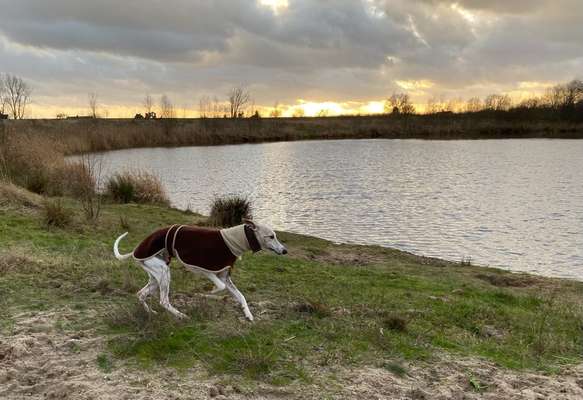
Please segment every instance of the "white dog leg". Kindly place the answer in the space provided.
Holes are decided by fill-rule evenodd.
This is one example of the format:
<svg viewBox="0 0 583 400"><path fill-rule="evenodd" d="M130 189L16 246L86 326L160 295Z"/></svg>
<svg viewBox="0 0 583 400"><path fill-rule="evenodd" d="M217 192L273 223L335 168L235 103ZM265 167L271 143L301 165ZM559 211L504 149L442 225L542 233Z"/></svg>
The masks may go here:
<svg viewBox="0 0 583 400"><path fill-rule="evenodd" d="M225 290L226 286L225 282L222 281L216 274L212 273L205 273L205 276L212 281L215 286L215 288L209 293L214 294L215 294L224 290Z"/></svg>
<svg viewBox="0 0 583 400"><path fill-rule="evenodd" d="M147 268L149 272L153 275L157 282L160 290L160 305L168 311L178 318L189 318L172 306L169 300L170 280L170 270L167 264L162 260L157 258L153 258L142 262Z"/></svg>
<svg viewBox="0 0 583 400"><path fill-rule="evenodd" d="M149 280L148 284L141 289L137 294L138 298L140 302L148 313L156 314L157 312L151 309L147 303L147 298L154 293L158 286L156 279L148 272Z"/></svg>
<svg viewBox="0 0 583 400"><path fill-rule="evenodd" d="M243 309L246 318L252 321L254 320L253 316L250 311L248 305L244 296L236 287L233 283L229 276L226 276L225 281L224 281L227 289L240 304Z"/></svg>

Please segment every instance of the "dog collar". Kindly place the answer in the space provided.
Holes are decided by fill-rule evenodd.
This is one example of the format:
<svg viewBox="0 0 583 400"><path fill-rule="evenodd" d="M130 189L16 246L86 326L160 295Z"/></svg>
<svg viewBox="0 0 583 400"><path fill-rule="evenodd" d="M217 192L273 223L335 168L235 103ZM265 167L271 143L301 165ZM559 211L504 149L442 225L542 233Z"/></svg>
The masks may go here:
<svg viewBox="0 0 583 400"><path fill-rule="evenodd" d="M255 253L261 250L261 246L258 241L254 232L249 226L245 224L244 226L244 230L246 238L250 246L251 250Z"/></svg>

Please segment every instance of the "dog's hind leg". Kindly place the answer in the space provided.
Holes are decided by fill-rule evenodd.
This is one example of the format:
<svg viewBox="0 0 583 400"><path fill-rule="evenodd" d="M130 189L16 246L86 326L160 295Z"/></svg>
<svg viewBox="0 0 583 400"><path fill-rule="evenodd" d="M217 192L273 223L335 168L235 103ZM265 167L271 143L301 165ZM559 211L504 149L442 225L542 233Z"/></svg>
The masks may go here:
<svg viewBox="0 0 583 400"><path fill-rule="evenodd" d="M215 288L209 293L214 294L215 294L222 291L226 289L226 284L217 274L211 273L205 273L206 277L211 280L215 286Z"/></svg>
<svg viewBox="0 0 583 400"><path fill-rule="evenodd" d="M143 262L144 266L151 275L156 279L160 292L160 305L168 311L178 318L189 318L185 315L172 306L169 300L170 280L170 270L168 265L162 260L158 258L152 258Z"/></svg>
<svg viewBox="0 0 583 400"><path fill-rule="evenodd" d="M228 273L225 277L224 281L227 289L232 295L240 304L243 309L245 315L248 320L252 321L254 320L253 316L250 311L246 300L242 293L239 291L232 281Z"/></svg>
<svg viewBox="0 0 583 400"><path fill-rule="evenodd" d="M149 279L148 284L141 289L137 294L138 298L140 302L148 313L156 314L157 312L151 309L147 303L147 298L155 292L158 287L157 281L152 275L152 274L146 271L148 274Z"/></svg>

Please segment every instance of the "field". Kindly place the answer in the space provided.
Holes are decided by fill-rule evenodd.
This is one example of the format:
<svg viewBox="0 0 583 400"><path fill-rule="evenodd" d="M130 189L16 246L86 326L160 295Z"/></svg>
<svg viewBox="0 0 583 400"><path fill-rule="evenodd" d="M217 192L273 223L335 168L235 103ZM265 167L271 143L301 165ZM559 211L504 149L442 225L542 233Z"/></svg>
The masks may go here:
<svg viewBox="0 0 583 400"><path fill-rule="evenodd" d="M205 217L155 205L105 204L99 221L86 222L80 202L64 197L59 204L69 216L60 227L46 225L46 202L39 196L3 182L0 195L0 399L37 398L114 399L157 398L188 399L209 398L416 398L582 398L583 283L546 278L420 257L390 249L371 246L336 245L324 240L283 232L279 235L291 253L284 258L269 254L245 255L236 268L232 278L247 298L257 321L250 324L228 294L206 295L212 287L209 282L173 264L171 302L191 319L177 322L151 299L158 314L149 316L137 304L135 293L147 282L142 270L131 262L115 261L111 251L113 239L128 229L130 233L121 249L127 251L155 227L176 223L204 223Z"/></svg>
<svg viewBox="0 0 583 400"><path fill-rule="evenodd" d="M486 114L482 115L463 114L392 116L371 116L351 117L231 119L219 118L195 119L169 119L147 120L117 119L26 120L10 120L0 121L0 146L3 137L29 135L54 142L60 151L69 154L141 147L187 146L298 140L378 138L419 139L489 139L512 138L583 138L583 123L555 120L541 120L525 118L514 118L512 114Z"/></svg>

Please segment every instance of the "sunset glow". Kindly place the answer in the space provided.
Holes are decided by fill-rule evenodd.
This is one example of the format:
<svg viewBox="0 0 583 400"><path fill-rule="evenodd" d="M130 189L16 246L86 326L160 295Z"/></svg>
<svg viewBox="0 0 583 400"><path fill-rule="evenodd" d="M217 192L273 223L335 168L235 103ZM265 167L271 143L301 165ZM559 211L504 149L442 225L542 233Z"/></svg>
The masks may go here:
<svg viewBox="0 0 583 400"><path fill-rule="evenodd" d="M384 113L384 101L394 93L407 93L417 112L424 112L428 101L448 102L505 93L517 102L532 96L540 96L553 85L581 77L583 45L576 37L583 37L582 24L576 24L579 9L566 0L564 8L555 2L462 2L458 1L396 2L389 0L360 0L340 2L286 0L218 0L211 2L178 1L170 8L148 0L138 9L120 9L114 0L102 0L98 13L91 7L82 7L70 0L51 2L0 0L0 73L18 74L33 88L28 117L53 118L58 114L84 115L88 112L87 95L97 93L101 116L127 118L143 111L143 96L151 95L157 105L163 94L170 99L179 118L200 116L199 102L202 97L224 104L228 93L235 86L244 87L251 95L244 113L273 114L273 104L278 103L281 116L364 115ZM558 32L567 25L573 31L563 35Z"/></svg>

